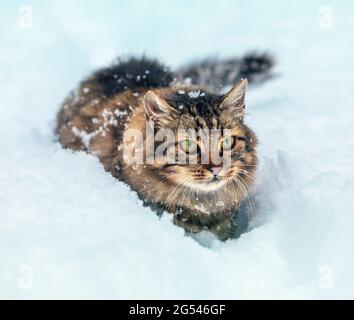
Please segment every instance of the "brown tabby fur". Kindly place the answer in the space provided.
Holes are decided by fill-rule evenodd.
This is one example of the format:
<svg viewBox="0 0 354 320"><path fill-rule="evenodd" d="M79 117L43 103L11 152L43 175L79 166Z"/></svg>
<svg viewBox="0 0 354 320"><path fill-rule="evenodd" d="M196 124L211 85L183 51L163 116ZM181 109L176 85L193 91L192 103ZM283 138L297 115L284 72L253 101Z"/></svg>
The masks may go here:
<svg viewBox="0 0 354 320"><path fill-rule="evenodd" d="M244 95L233 107L230 94L220 96L210 93L197 86L176 86L151 89L139 87L108 96L103 95L94 77L80 85L82 86L64 102L58 115L56 131L60 142L64 147L76 150L84 150L98 157L105 169L118 179L126 183L149 205L161 211L166 211L174 215L174 222L189 232L193 233L208 229L223 240L232 236L235 227L233 219L241 203L245 200L252 185L257 163L256 150L257 139L254 133L243 122ZM150 116L147 107L157 101L151 101L151 95L158 98L171 108L167 114L161 114L161 119L154 119L157 126L165 126L174 130L178 128L229 128L237 139L231 169L223 174L229 183L221 183L205 190L186 186L178 189L178 182L182 177L203 184L211 175L210 166L198 164L194 165L177 165L166 167L157 163L136 165L127 165L123 159L123 132L129 128L136 128L145 134L146 118ZM199 90L205 94L207 100L189 99L187 93ZM184 104L188 104L188 110L178 108L178 98L182 89L185 93ZM200 103L204 103L205 113L200 113ZM223 108L228 103L232 105ZM234 180L235 175L239 180Z"/></svg>

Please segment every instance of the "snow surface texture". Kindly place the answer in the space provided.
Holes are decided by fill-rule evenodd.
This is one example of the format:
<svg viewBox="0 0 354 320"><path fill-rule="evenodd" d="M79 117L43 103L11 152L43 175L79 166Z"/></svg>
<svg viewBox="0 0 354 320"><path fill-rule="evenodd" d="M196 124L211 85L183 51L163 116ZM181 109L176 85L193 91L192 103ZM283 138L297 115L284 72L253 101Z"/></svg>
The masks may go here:
<svg viewBox="0 0 354 320"><path fill-rule="evenodd" d="M333 26L329 31L321 17L324 9L321 1L300 1L288 3L279 1L214 1L209 4L205 1L148 2L136 1L25 1L33 9L33 26L29 29L20 21L22 1L1 1L0 26L1 40L0 63L0 297L5 298L302 298L354 298L354 137L354 91L353 0L329 3L333 12ZM127 186L113 179L93 156L63 150L54 140L52 132L56 112L63 98L89 72L109 62L116 54L141 53L159 57L172 66L209 54L218 54L225 57L244 53L250 49L268 49L277 55L279 77L249 91L247 120L260 138L259 152L261 161L256 190L257 215L252 220L253 229L239 239L222 243L203 234L197 240L184 236L183 230L173 225L167 215L160 219L140 202Z"/></svg>

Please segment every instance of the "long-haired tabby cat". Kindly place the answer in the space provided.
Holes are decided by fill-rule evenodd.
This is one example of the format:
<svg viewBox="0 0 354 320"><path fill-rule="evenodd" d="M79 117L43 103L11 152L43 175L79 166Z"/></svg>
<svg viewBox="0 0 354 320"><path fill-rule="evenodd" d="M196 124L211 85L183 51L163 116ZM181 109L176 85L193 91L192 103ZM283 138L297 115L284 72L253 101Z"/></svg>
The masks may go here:
<svg viewBox="0 0 354 320"><path fill-rule="evenodd" d="M233 236L237 227L235 219L239 208L249 195L257 165L256 145L257 139L254 133L244 122L245 96L247 85L246 77L251 82L268 78L273 64L271 58L266 55L250 54L241 59L217 60L207 60L201 63L187 66L174 73L156 60L132 58L115 63L109 67L99 70L80 84L79 88L65 100L58 115L56 132L60 142L64 147L76 150L84 150L98 157L107 171L120 180L128 184L146 204L160 213L166 211L173 214L175 223L191 233L209 230L223 240ZM220 154L227 150L231 155L231 164L227 167L212 162L178 163L168 164L157 161L129 164L124 157L124 135L127 130L135 129L141 131L144 142L147 138L147 126L152 123L155 130L166 128L177 134L178 129L215 129L228 130L232 133L226 137L221 137L218 146ZM195 153L198 160L205 151L202 141L183 138L176 138L175 147L184 149L185 153ZM219 93L228 88L227 93ZM145 155L147 145L143 145Z"/></svg>

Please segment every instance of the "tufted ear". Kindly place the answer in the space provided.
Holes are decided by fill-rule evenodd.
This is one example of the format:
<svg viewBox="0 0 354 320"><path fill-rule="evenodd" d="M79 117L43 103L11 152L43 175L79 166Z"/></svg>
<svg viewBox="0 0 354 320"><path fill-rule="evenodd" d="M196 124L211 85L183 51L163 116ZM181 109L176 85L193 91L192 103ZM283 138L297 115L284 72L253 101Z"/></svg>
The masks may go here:
<svg viewBox="0 0 354 320"><path fill-rule="evenodd" d="M244 115L245 105L245 96L247 88L248 83L246 79L243 79L234 86L225 96L223 100L220 105L221 109L229 111L235 117L241 117Z"/></svg>
<svg viewBox="0 0 354 320"><path fill-rule="evenodd" d="M162 117L170 115L174 110L168 103L155 92L151 90L150 90L144 95L143 100L145 111L148 120L154 120L152 121L158 120Z"/></svg>

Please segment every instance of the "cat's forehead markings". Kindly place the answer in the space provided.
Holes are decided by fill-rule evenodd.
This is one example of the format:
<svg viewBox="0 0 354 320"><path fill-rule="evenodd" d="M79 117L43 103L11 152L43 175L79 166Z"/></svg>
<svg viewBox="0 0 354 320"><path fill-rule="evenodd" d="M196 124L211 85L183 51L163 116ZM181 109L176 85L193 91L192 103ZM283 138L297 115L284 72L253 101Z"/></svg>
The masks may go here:
<svg viewBox="0 0 354 320"><path fill-rule="evenodd" d="M218 128L218 124L219 124L218 120L214 117L212 119L212 128Z"/></svg>
<svg viewBox="0 0 354 320"><path fill-rule="evenodd" d="M191 113L196 114L194 115L198 115L198 113L197 109L195 105L191 105L190 108Z"/></svg>
<svg viewBox="0 0 354 320"><path fill-rule="evenodd" d="M197 116L195 119L196 123L196 127L201 128L207 128L207 124L205 120L206 119L204 119L201 117Z"/></svg>

